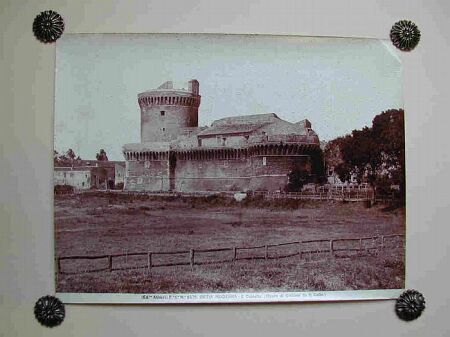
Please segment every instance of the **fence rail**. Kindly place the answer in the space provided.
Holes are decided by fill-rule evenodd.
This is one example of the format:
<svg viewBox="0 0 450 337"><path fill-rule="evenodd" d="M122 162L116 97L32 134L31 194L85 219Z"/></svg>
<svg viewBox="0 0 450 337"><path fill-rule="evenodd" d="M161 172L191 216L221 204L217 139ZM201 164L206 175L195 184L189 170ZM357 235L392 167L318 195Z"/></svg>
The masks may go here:
<svg viewBox="0 0 450 337"><path fill-rule="evenodd" d="M280 259L295 256L302 258L309 255L323 253L329 253L330 256L335 257L337 252L360 252L374 250L379 250L398 247L399 239L404 246L404 234L391 234L389 235L355 238L318 239L316 240L294 241L281 243L262 245L241 247L237 246L205 249L194 249L174 251L158 251L136 252L129 252L113 254L60 256L56 258L57 266L57 273L62 274L77 274L89 272L111 271L121 270L142 269L146 268L149 272L152 268L161 267L180 266L185 265L190 266L216 263L234 262L238 260ZM69 272L62 269L61 261L74 260L101 260L103 259L107 261L107 266L103 266L102 268L88 269L81 271ZM125 263L128 263L128 258L135 256L146 256L146 263L136 266L114 267L113 260L118 258L125 257ZM231 257L210 261L202 261L196 260L201 254L212 253L225 252L228 251L231 253ZM188 258L183 261L160 263L155 263L154 260L158 255L179 255L184 254ZM283 254L284 255L274 255L274 249L269 248L288 246L289 245L298 245L297 251ZM353 242L357 242L357 247L336 247L337 243L348 242ZM239 252L255 250L262 250L261 253L256 255L242 256ZM326 246L306 248L311 244L324 244ZM394 245L389 245L389 240L393 238L398 238ZM372 241L372 246L365 245L366 241Z"/></svg>
<svg viewBox="0 0 450 337"><path fill-rule="evenodd" d="M317 191L285 192L254 191L250 194L257 196L262 196L268 199L292 199L315 200L320 200L324 201L329 200L336 200L357 201L376 200L386 202L394 200L392 196L387 196L383 198L374 195L373 190L360 190L356 189L352 190L341 190L332 189L325 191L321 190Z"/></svg>
<svg viewBox="0 0 450 337"><path fill-rule="evenodd" d="M278 199L294 199L324 201L339 201L360 202L371 201L371 203L382 203L387 204L399 201L400 197L394 192L386 194L381 194L377 193L370 187L358 185L354 186L334 186L328 187L320 186L313 189L306 189L299 192L256 190L246 191L247 196L262 196L267 199L271 200ZM216 196L231 197L239 191L212 191L208 190L202 191L175 191L169 190L165 191L161 190L152 191L136 190L93 189L72 189L69 191L64 190L59 192L55 191L55 195L75 195L80 196L85 195L106 194L110 194L134 196L148 196L171 197L191 197L195 198L200 197Z"/></svg>
<svg viewBox="0 0 450 337"><path fill-rule="evenodd" d="M376 194L373 190L364 188L339 188L323 189L319 188L316 192L308 190L299 192L262 191L252 191L246 192L248 196L261 196L268 200L285 199L309 200L324 201L338 201L361 202L382 203L387 204L395 202L398 198L395 193L384 195ZM81 196L85 194L104 194L109 193L118 195L141 196L178 197L191 197L195 198L213 196L222 196L232 198L236 191L202 191L190 192L168 191L137 191L115 190L77 190L70 194L73 194Z"/></svg>

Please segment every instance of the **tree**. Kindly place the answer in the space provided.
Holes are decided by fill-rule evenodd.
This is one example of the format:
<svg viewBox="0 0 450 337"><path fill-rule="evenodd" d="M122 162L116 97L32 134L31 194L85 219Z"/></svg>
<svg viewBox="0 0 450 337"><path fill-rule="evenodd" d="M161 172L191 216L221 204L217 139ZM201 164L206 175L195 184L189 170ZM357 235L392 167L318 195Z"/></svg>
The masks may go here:
<svg viewBox="0 0 450 337"><path fill-rule="evenodd" d="M54 150L54 154L53 158L54 162L54 166L58 166L58 163L59 155L58 151Z"/></svg>
<svg viewBox="0 0 450 337"><path fill-rule="evenodd" d="M75 152L71 149L69 149L66 153L66 155L69 159L73 161L76 157L76 156Z"/></svg>
<svg viewBox="0 0 450 337"><path fill-rule="evenodd" d="M376 116L373 121L373 133L383 157L383 163L382 170L384 174L389 177L393 184L399 185L401 195L404 196L405 190L405 146L404 123L404 113L403 109L390 109Z"/></svg>
<svg viewBox="0 0 450 337"><path fill-rule="evenodd" d="M340 137L328 142L327 143L324 148L323 153L324 160L326 164L327 168L335 168L341 164L343 163L342 154L340 149L340 145L342 141L342 137Z"/></svg>
<svg viewBox="0 0 450 337"><path fill-rule="evenodd" d="M327 143L324 148L323 155L325 165L327 171L331 170L335 172L338 176L341 181L349 181L351 177L351 167L344 162L341 149L343 141L343 137L339 137L335 139L328 142Z"/></svg>
<svg viewBox="0 0 450 337"><path fill-rule="evenodd" d="M78 159L75 153L72 149L70 149L65 152L66 153L60 154L55 150L54 151L54 165L62 167L63 166L71 166L74 164L75 160L81 160L81 159L78 155Z"/></svg>
<svg viewBox="0 0 450 337"><path fill-rule="evenodd" d="M341 144L341 148L343 163L340 165L339 170L347 175L355 175L358 182L360 183L365 180L372 184L375 181L376 173L381 163L380 158L380 153L376 142L373 138L371 128L366 127L361 130L353 130L351 135L345 136ZM345 169L350 170L351 171L347 173Z"/></svg>
<svg viewBox="0 0 450 337"><path fill-rule="evenodd" d="M310 153L311 155L311 164L312 172L314 172L314 175L309 178L311 178L317 183L321 183L321 184L326 182L325 168L324 161L324 154L322 150L323 149L319 149L315 151ZM312 180L309 181L312 182Z"/></svg>
<svg viewBox="0 0 450 337"><path fill-rule="evenodd" d="M108 158L105 150L104 149L100 149L99 153L96 154L96 159L99 161L108 161Z"/></svg>
<svg viewBox="0 0 450 337"><path fill-rule="evenodd" d="M392 109L381 113L374 118L372 123L372 127L366 127L360 130L353 130L351 134L333 140L325 151L325 158L330 162L335 164L335 170L339 177L343 181L348 181L351 176L355 175L358 182L367 181L374 187L379 187L389 185L399 185L403 196L404 194L405 179L404 126L404 111L401 109Z"/></svg>

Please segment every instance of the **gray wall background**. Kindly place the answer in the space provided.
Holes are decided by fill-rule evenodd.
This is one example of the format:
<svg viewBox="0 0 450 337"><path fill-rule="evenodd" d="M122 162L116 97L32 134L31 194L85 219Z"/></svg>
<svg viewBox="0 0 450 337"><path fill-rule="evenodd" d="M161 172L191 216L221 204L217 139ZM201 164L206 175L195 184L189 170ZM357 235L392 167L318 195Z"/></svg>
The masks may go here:
<svg viewBox="0 0 450 337"><path fill-rule="evenodd" d="M140 335L169 336L235 336L239 335L328 336L448 336L449 299L449 225L450 211L448 193L450 163L449 159L448 134L450 96L447 88L450 71L446 61L450 52L448 20L450 5L447 1L313 1L245 1L241 0L213 1L209 0L195 1L56 1L0 0L1 57L0 80L0 257L0 336L116 336ZM422 41L412 53L402 53L407 145L407 287L423 291L427 301L427 309L419 320L409 323L398 320L393 311L394 301L315 304L291 304L184 306L104 306L68 305L66 319L60 327L53 329L42 328L33 317L33 305L40 296L54 292L53 272L52 183L53 120L55 46L40 44L32 35L31 27L33 19L39 12L48 9L56 10L65 17L66 32L77 33L197 32L260 33L387 38L393 22L405 18L415 21L422 31Z"/></svg>

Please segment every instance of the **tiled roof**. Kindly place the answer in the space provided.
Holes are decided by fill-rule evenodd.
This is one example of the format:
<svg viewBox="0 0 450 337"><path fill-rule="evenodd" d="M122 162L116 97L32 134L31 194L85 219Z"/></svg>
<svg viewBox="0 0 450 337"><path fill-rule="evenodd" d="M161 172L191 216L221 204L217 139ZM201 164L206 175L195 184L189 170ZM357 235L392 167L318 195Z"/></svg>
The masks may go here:
<svg viewBox="0 0 450 337"><path fill-rule="evenodd" d="M264 126L281 121L276 114L272 113L263 114L240 116L230 117L224 118L214 121L210 127L204 130L197 135L199 136L205 136L225 134L250 133Z"/></svg>
<svg viewBox="0 0 450 337"><path fill-rule="evenodd" d="M258 129L267 124L267 123L263 124L236 124L230 125L226 124L222 125L212 125L211 127L204 130L197 135L200 137L205 136L216 135L227 134L246 133L250 133Z"/></svg>
<svg viewBox="0 0 450 337"><path fill-rule="evenodd" d="M267 113L265 114L260 114L240 116L228 117L217 120L212 123L212 126L218 125L231 124L258 124L262 125L264 124L271 123L281 120L275 113Z"/></svg>

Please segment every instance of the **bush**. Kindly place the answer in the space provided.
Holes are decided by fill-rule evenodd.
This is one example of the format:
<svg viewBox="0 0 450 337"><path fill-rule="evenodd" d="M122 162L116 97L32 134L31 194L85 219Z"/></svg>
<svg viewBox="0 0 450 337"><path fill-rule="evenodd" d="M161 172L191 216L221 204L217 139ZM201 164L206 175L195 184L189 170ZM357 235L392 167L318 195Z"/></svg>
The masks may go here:
<svg viewBox="0 0 450 337"><path fill-rule="evenodd" d="M399 200L404 200L404 198L401 190L397 190L392 188L393 180L387 177L378 177L375 181L375 187L376 195L379 197L389 198L393 198Z"/></svg>
<svg viewBox="0 0 450 337"><path fill-rule="evenodd" d="M306 171L298 169L294 169L288 174L288 178L287 191L290 192L300 192L307 181L308 179L308 174Z"/></svg>

